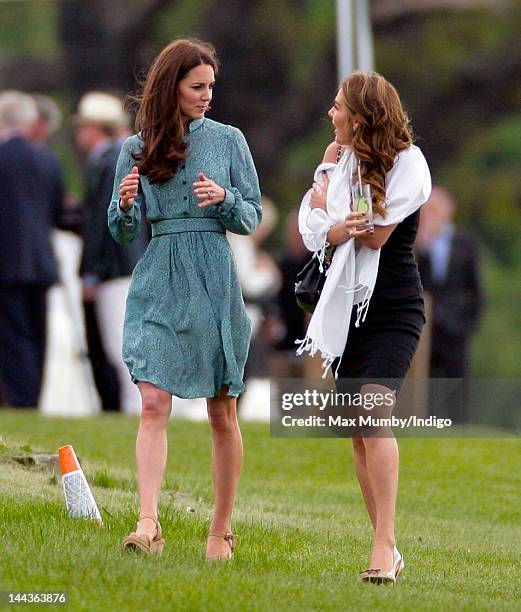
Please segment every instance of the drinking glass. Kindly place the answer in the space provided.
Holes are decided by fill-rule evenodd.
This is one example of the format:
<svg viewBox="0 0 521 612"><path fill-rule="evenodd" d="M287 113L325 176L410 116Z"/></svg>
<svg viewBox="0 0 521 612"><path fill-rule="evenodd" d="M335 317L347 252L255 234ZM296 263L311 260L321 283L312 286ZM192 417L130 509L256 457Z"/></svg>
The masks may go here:
<svg viewBox="0 0 521 612"><path fill-rule="evenodd" d="M367 229L373 232L374 230L373 215L372 205L371 186L358 180L357 180L352 183L351 192L352 201L351 206L353 212L361 212L365 213L365 220L369 221L369 223L365 223L358 226L354 229L359 230Z"/></svg>

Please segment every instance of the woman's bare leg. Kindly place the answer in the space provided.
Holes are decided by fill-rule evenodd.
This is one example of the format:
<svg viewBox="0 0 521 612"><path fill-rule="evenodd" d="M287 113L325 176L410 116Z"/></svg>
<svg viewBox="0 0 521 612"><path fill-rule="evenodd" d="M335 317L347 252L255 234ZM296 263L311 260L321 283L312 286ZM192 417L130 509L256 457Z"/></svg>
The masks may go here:
<svg viewBox="0 0 521 612"><path fill-rule="evenodd" d="M399 455L397 443L390 429L386 433L387 437L377 436L363 438L365 465L359 466L362 478L367 478L367 488L363 489L364 497L375 530L375 534L370 567L386 572L392 569L393 555L393 549L395 545L395 520L398 485L399 463ZM362 393L379 393L385 395L393 391L381 385L364 385ZM373 409L373 417L390 417L394 403L390 406L381 406ZM366 497L366 491L370 491L369 506Z"/></svg>
<svg viewBox="0 0 521 612"><path fill-rule="evenodd" d="M221 396L207 399L209 421L212 429L212 476L215 500L215 507L209 533L223 534L231 531L231 525L232 513L242 466L243 454L242 438L237 419L236 398L222 394ZM208 541L206 555L208 559L216 559L229 557L230 545L221 538L210 537Z"/></svg>
<svg viewBox="0 0 521 612"><path fill-rule="evenodd" d="M138 386L142 397L142 407L141 418L136 443L136 452L137 474L140 505L140 516L149 516L157 518L160 491L167 459L167 426L172 407L172 395L148 382L139 382ZM145 533L152 539L156 532L155 523L151 520L144 520L139 522L137 533Z"/></svg>
<svg viewBox="0 0 521 612"><path fill-rule="evenodd" d="M370 481L376 507L376 524L375 537L371 561L371 568L382 569L385 573L392 568L392 562L393 548L395 544L395 518L398 483L398 477L399 457L397 444L395 438L364 438L367 472Z"/></svg>
<svg viewBox="0 0 521 612"><path fill-rule="evenodd" d="M376 506L367 469L365 446L362 438L353 438L352 441L354 453L354 461L355 471L364 500L373 528L376 530L377 521Z"/></svg>

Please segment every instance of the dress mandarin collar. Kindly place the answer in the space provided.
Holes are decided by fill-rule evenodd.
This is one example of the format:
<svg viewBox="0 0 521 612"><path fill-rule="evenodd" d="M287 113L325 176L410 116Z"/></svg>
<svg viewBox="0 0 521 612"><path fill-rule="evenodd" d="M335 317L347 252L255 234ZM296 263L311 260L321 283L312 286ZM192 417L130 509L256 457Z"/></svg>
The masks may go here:
<svg viewBox="0 0 521 612"><path fill-rule="evenodd" d="M205 120L204 116L203 118L197 119L192 120L188 125L188 132L191 133L195 131L200 128L203 124Z"/></svg>

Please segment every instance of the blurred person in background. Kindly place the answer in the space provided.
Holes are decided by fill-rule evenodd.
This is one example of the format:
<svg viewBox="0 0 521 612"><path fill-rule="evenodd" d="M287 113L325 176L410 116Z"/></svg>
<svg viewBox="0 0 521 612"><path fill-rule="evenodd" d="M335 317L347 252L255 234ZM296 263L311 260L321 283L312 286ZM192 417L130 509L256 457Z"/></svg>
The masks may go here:
<svg viewBox="0 0 521 612"><path fill-rule="evenodd" d="M42 148L42 156L47 156L47 174L52 175L64 185L63 166L60 160L49 145L60 128L62 120L62 114L57 104L51 97L40 94L32 94L37 110L37 120L30 126L29 137ZM63 212L61 228L72 231L81 236L82 226L82 213L81 206L73 195L64 194Z"/></svg>
<svg viewBox="0 0 521 612"><path fill-rule="evenodd" d="M32 94L36 104L37 112L37 119L31 126L29 135L33 141L43 146L47 146L60 127L62 119L62 114L58 106L53 99L47 96L39 94Z"/></svg>
<svg viewBox="0 0 521 612"><path fill-rule="evenodd" d="M237 272L244 298L247 313L252 323L252 336L250 348L245 368L245 379L254 378L263 378L269 376L269 361L273 347L274 334L278 328L275 324L274 313L276 309L276 297L281 284L281 275L275 260L262 246L273 231L277 221L278 213L274 203L270 198L262 195L262 207L263 213L262 220L255 232L250 235L240 235L228 232L227 237L233 252L237 268Z"/></svg>
<svg viewBox="0 0 521 612"><path fill-rule="evenodd" d="M434 378L467 378L469 374L471 340L476 331L483 309L484 298L481 271L479 242L469 231L454 225L455 203L450 193L442 186L435 186L428 201L422 208L416 245L419 269L423 288L432 298L432 310L430 376ZM454 401L452 406L447 406L448 416L456 422L468 421L468 406L466 401Z"/></svg>
<svg viewBox="0 0 521 612"><path fill-rule="evenodd" d="M37 407L40 392L44 364L47 304L46 299L48 288L58 281L57 269L51 246L51 229L61 226L64 200L62 176L59 167L49 164L49 153L31 140L32 127L38 118L37 105L31 96L15 91L0 92L0 173L3 181L0 199L0 290L2 298L0 302L0 392L6 404L19 407Z"/></svg>
<svg viewBox="0 0 521 612"><path fill-rule="evenodd" d="M295 284L297 274L309 259L309 253L304 244L298 228L298 215L294 213L289 215L286 221L286 227L283 250L276 259L282 278L281 286L277 295L278 315L281 327L280 337L276 345L277 354L275 359L273 371L276 376L283 378L300 378L304 376L304 361L295 355L295 340L305 336L306 326L306 314L298 305L295 298Z"/></svg>
<svg viewBox="0 0 521 612"><path fill-rule="evenodd" d="M74 136L78 148L88 155L85 173L86 190L84 198L83 249L80 271L82 283L88 347L95 380L105 410L121 410L128 414L138 414L141 406L140 396L131 379L122 357L122 332L126 298L134 266L146 249L148 241L145 225L141 224L136 240L127 245L119 245L112 239L107 223L107 204L111 198L117 160L121 149L122 140L129 135L128 118L118 97L104 92L89 92L80 99L77 113L74 118Z"/></svg>

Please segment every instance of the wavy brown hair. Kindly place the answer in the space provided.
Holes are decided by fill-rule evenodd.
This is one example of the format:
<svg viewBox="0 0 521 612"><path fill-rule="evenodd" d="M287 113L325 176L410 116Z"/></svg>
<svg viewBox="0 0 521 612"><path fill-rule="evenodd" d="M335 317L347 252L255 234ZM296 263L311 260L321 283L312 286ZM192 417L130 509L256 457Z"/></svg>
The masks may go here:
<svg viewBox="0 0 521 612"><path fill-rule="evenodd" d="M397 154L410 146L413 142L413 132L397 91L385 78L374 72L354 72L342 82L341 88L346 106L350 115L350 121L358 123L357 129L353 129L351 146L361 163L361 169L364 180L371 185L374 211L385 218L385 175L393 167Z"/></svg>
<svg viewBox="0 0 521 612"><path fill-rule="evenodd" d="M143 143L141 152L134 155L141 174L146 175L151 183L161 183L171 178L187 155L187 143L183 140L184 128L178 100L178 84L192 68L202 64L211 66L216 74L218 70L218 62L214 47L210 44L194 39L181 39L173 42L163 49L150 68L140 95L130 99L138 104L135 126Z"/></svg>

